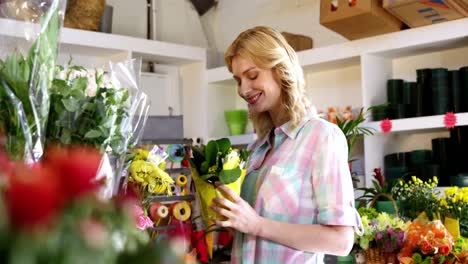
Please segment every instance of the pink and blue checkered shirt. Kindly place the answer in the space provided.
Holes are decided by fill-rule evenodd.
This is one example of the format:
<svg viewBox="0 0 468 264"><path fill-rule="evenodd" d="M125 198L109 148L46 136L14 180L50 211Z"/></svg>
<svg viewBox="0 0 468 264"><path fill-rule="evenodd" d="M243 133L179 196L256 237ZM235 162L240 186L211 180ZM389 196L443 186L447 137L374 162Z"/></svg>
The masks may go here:
<svg viewBox="0 0 468 264"><path fill-rule="evenodd" d="M279 127L274 129L274 148L268 160L262 165L263 160L271 146L268 134L264 139L259 139L248 147L252 152L249 161L247 175L243 185L241 195L261 216L279 221L300 224L315 224L349 226L359 227L360 223L360 218L354 207L354 193L347 158L348 151L345 137L337 126L317 117L311 115L304 118L295 128L289 122ZM261 238L237 232L233 246L231 263L263 263L267 264L282 263L323 263L323 254L319 253L299 251L289 247ZM311 235L310 239L321 239Z"/></svg>

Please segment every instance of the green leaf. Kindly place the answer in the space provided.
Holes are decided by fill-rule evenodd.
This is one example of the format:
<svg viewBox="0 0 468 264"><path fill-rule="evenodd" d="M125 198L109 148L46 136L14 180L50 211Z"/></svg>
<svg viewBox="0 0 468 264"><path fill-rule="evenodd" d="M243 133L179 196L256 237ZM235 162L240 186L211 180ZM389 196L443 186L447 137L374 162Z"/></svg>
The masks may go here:
<svg viewBox="0 0 468 264"><path fill-rule="evenodd" d="M242 172L240 168L238 167L231 170L222 170L219 175L219 179L222 184L229 184L235 182L240 176Z"/></svg>
<svg viewBox="0 0 468 264"><path fill-rule="evenodd" d="M79 90L84 91L86 88L88 83L88 79L85 77L80 77L75 79L74 78L71 89L74 90Z"/></svg>
<svg viewBox="0 0 468 264"><path fill-rule="evenodd" d="M417 253L414 253L412 258L415 262L416 263L420 263L422 262L422 258L421 254Z"/></svg>
<svg viewBox="0 0 468 264"><path fill-rule="evenodd" d="M79 101L72 97L66 99L62 99L62 102L66 110L70 112L76 112L79 108L80 106L78 102Z"/></svg>
<svg viewBox="0 0 468 264"><path fill-rule="evenodd" d="M200 176L201 179L205 181L212 177L214 177L217 175L212 173L210 174L205 174Z"/></svg>
<svg viewBox="0 0 468 264"><path fill-rule="evenodd" d="M71 96L77 99L78 100L83 100L87 97L86 96L83 90L77 89L73 89L72 91L71 89L70 96Z"/></svg>
<svg viewBox="0 0 468 264"><path fill-rule="evenodd" d="M59 94L64 96L68 96L70 89L66 81L64 80L58 79L54 79L52 83L52 92L55 94Z"/></svg>
<svg viewBox="0 0 468 264"><path fill-rule="evenodd" d="M60 142L63 144L70 144L71 142L71 134L69 130L64 130L62 133L61 137L60 138Z"/></svg>
<svg viewBox="0 0 468 264"><path fill-rule="evenodd" d="M218 153L219 150L218 145L216 142L217 141L209 141L205 149L205 154L206 162L208 162L208 166L211 166L216 164L216 160Z"/></svg>
<svg viewBox="0 0 468 264"><path fill-rule="evenodd" d="M231 143L229 139L227 138L222 138L217 140L216 141L216 142L218 146L218 152L221 152L222 157L223 156L227 155L231 147Z"/></svg>
<svg viewBox="0 0 468 264"><path fill-rule="evenodd" d="M210 166L210 163L209 165L208 160L207 162L206 160L202 162L200 166L200 172L201 174L205 174L207 173Z"/></svg>
<svg viewBox="0 0 468 264"><path fill-rule="evenodd" d="M98 130L92 130L88 131L85 135L85 138L97 138L101 136L103 134Z"/></svg>

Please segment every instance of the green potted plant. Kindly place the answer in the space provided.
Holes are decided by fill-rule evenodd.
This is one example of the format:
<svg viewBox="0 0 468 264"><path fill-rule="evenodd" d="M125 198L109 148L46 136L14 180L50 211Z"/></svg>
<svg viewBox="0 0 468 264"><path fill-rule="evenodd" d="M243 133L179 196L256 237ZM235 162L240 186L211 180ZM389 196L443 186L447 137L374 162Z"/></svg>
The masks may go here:
<svg viewBox="0 0 468 264"><path fill-rule="evenodd" d="M346 114L346 109L343 115L338 116L335 120L336 120L336 124L340 129L346 137L347 141L348 149L348 162L352 162L352 156L354 147L357 140L362 138L366 135L373 135L373 132L368 128L362 126L360 125L366 121L366 119L364 116L363 108L361 108L356 118L353 118L352 114L350 115Z"/></svg>
<svg viewBox="0 0 468 264"><path fill-rule="evenodd" d="M370 207L375 207L377 211L382 212L386 212L390 214L398 214L398 209L399 203L393 197L391 191L390 184L386 182L381 172L381 168L375 168L373 173L374 178L372 181L373 187L367 188L357 188L357 190L364 191L363 195L357 199L366 199L370 203Z"/></svg>

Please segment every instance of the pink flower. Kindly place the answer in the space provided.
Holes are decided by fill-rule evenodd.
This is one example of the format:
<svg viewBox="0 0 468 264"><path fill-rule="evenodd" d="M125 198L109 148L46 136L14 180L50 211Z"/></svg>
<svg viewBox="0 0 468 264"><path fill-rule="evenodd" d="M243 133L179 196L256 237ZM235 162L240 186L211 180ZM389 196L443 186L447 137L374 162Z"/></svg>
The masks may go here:
<svg viewBox="0 0 468 264"><path fill-rule="evenodd" d="M144 215L144 211L143 210L139 205L135 204L133 206L133 214L136 218L137 217L141 215Z"/></svg>
<svg viewBox="0 0 468 264"><path fill-rule="evenodd" d="M142 214L143 215L139 215L136 222L137 226L137 228L141 230L145 230L145 229L153 226L153 223L150 218Z"/></svg>
<svg viewBox="0 0 468 264"><path fill-rule="evenodd" d="M105 225L101 222L95 219L86 219L82 221L81 220L80 225L80 230L86 242L93 248L98 249L104 249L109 238L109 233Z"/></svg>
<svg viewBox="0 0 468 264"><path fill-rule="evenodd" d="M382 237L383 237L381 233L378 233L376 237L378 240L382 239Z"/></svg>
<svg viewBox="0 0 468 264"><path fill-rule="evenodd" d="M395 233L394 230L390 229L389 231L388 229L388 233L390 236L394 234Z"/></svg>
<svg viewBox="0 0 468 264"><path fill-rule="evenodd" d="M398 230L398 239L403 239L404 237L404 231L400 230L399 232Z"/></svg>

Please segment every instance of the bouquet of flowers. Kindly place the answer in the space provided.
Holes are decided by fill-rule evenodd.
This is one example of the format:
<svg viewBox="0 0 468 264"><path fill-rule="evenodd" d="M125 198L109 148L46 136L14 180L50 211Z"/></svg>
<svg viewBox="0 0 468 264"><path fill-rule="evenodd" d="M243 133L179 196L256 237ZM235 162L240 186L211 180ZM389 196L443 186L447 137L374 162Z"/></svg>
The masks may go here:
<svg viewBox="0 0 468 264"><path fill-rule="evenodd" d="M391 190L393 197L400 201L401 206L400 215L409 219L415 219L423 213L431 220L436 219L440 219L439 208L440 203L438 198L439 194L435 188L437 187L438 181L437 177L435 176L427 181L423 181L415 176L412 176L411 180L406 181L400 180Z"/></svg>
<svg viewBox="0 0 468 264"><path fill-rule="evenodd" d="M49 150L43 160L31 166L8 160L5 155L0 155L0 178L3 177L6 183L0 190L0 263L7 263L132 263L126 261L130 260L145 264L145 254L150 250L158 253L150 255L152 263L169 254L162 254L163 248L150 244L148 234L135 228L141 217L135 210L138 206L138 201L131 196L118 196L111 200L102 200L97 197L96 192L101 182L95 180L101 166L102 155L96 149L77 147L72 148L54 148Z"/></svg>
<svg viewBox="0 0 468 264"><path fill-rule="evenodd" d="M364 250L371 248L382 248L386 252L391 253L396 252L402 247L405 232L409 226L409 222L405 222L401 219L390 215L386 213L378 213L372 208L364 208L359 210L364 228L364 232L362 236L355 236L355 244L357 244Z"/></svg>
<svg viewBox="0 0 468 264"><path fill-rule="evenodd" d="M416 219L410 224L403 247L398 256L401 263L408 264L420 264L418 263L427 264L437 263L446 264L453 263L455 257L452 251L452 247L454 246L454 239L444 226L440 220L435 220L431 222L423 221L425 220Z"/></svg>
<svg viewBox="0 0 468 264"><path fill-rule="evenodd" d="M143 149L135 149L135 156L129 168L129 172L128 181L135 189L139 190L140 195L143 199L149 195L172 195L171 185L173 185L174 181L170 175L164 171L166 164L165 159L167 158L167 154L155 145L150 151Z"/></svg>
<svg viewBox="0 0 468 264"><path fill-rule="evenodd" d="M137 143L143 131L149 105L146 94L138 90L137 75L134 65L135 61L127 61L116 63L110 63L110 72L106 72L102 69L88 69L78 66L68 65L64 67L58 66L56 72L56 77L53 81L50 93L51 105L47 130L47 143L53 143L65 145L72 144L83 144L95 147L107 153L113 174L107 179L106 196L110 196L116 193L120 184L120 178L124 169L129 165L130 151Z"/></svg>
<svg viewBox="0 0 468 264"><path fill-rule="evenodd" d="M3 17L26 20L22 24L9 19L13 26L24 26L25 39L19 39L5 40L6 47L13 46L14 50L5 60L0 59L0 144L11 158L15 160L23 160L29 162L34 162L39 160L43 154L45 130L49 111L49 89L53 78L58 50L58 40L65 7L65 1L59 0L50 0L46 1L6 1L0 2L0 12ZM18 50L26 41L34 41L26 55L22 55Z"/></svg>
<svg viewBox="0 0 468 264"><path fill-rule="evenodd" d="M450 232L455 238L459 237L460 235L468 237L468 187L459 188L455 186L445 189L445 196L440 199L440 203L441 213L444 218L444 223L447 228Z"/></svg>
<svg viewBox="0 0 468 264"><path fill-rule="evenodd" d="M222 196L224 195L216 190L214 183L218 181L222 184L226 185L240 195L240 192L242 183L246 174L246 164L249 153L245 150L232 149L230 140L226 138L209 141L207 145L193 146L192 151L193 156L190 160L190 164L192 171L192 175L195 185L198 194L201 202L202 214L208 227L211 222L219 217L210 207L213 198L217 196Z"/></svg>

